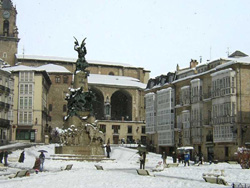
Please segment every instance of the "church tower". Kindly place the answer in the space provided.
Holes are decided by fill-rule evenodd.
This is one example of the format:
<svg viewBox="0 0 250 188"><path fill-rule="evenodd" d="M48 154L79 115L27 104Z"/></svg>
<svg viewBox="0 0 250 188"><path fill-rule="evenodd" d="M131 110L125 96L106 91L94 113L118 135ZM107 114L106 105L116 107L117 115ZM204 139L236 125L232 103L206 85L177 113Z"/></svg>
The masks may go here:
<svg viewBox="0 0 250 188"><path fill-rule="evenodd" d="M17 54L18 43L19 41L18 34L18 30L16 24L16 18L17 12L15 7L13 7L13 4L11 0L0 0L0 61L1 59L6 62L12 66L15 64L15 54Z"/></svg>

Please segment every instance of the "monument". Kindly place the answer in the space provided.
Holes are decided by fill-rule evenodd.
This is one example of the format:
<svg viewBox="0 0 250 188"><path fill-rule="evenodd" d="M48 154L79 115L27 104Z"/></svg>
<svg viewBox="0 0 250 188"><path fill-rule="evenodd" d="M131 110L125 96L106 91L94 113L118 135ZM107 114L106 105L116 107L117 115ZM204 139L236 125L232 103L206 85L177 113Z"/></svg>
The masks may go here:
<svg viewBox="0 0 250 188"><path fill-rule="evenodd" d="M61 145L55 148L55 154L60 154L79 155L83 158L100 157L98 158L105 157L102 143L104 140L104 135L97 127L95 123L95 119L93 115L93 108L92 104L95 99L95 95L89 90L88 85L88 81L89 71L85 69L89 66L85 58L87 51L85 45L86 37L82 42L80 46L76 38L75 37L75 44L74 48L78 53L78 58L76 62L76 68L74 72L73 83L73 88L69 88L69 92L66 96L67 103L67 116L65 117L65 121L62 132L60 134L60 139Z"/></svg>

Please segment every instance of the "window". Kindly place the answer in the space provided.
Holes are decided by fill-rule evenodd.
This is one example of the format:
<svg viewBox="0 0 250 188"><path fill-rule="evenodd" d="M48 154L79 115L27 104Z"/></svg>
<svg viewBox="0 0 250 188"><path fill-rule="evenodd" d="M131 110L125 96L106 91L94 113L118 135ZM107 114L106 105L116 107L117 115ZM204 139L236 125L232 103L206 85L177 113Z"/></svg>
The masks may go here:
<svg viewBox="0 0 250 188"><path fill-rule="evenodd" d="M68 76L63 76L63 83L67 84L68 82Z"/></svg>
<svg viewBox="0 0 250 188"><path fill-rule="evenodd" d="M118 125L112 125L112 129L114 130L114 133L120 133L118 131L120 128L120 126Z"/></svg>
<svg viewBox="0 0 250 188"><path fill-rule="evenodd" d="M132 132L132 126L128 126L128 133L131 134Z"/></svg>
<svg viewBox="0 0 250 188"><path fill-rule="evenodd" d="M146 133L145 129L146 131L145 126L142 126L141 129L142 134L145 134Z"/></svg>
<svg viewBox="0 0 250 188"><path fill-rule="evenodd" d="M7 58L7 53L5 51L3 54L3 58Z"/></svg>
<svg viewBox="0 0 250 188"><path fill-rule="evenodd" d="M101 132L106 133L106 125L104 124L100 124L100 131L103 131Z"/></svg>
<svg viewBox="0 0 250 188"><path fill-rule="evenodd" d="M4 36L9 36L9 21L8 20L4 20L3 27L3 32Z"/></svg>
<svg viewBox="0 0 250 188"><path fill-rule="evenodd" d="M52 104L49 104L49 111L52 111Z"/></svg>
<svg viewBox="0 0 250 188"><path fill-rule="evenodd" d="M61 77L60 76L56 76L55 79L55 83L60 83L61 81Z"/></svg>

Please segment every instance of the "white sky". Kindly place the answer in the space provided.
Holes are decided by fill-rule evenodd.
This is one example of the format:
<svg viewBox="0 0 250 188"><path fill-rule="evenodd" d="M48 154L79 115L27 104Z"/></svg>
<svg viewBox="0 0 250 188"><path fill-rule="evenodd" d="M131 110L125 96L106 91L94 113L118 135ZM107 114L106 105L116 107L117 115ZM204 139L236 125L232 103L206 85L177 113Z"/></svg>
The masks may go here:
<svg viewBox="0 0 250 188"><path fill-rule="evenodd" d="M26 55L44 55L66 57L77 57L77 53L73 50L74 42L73 35L81 42L83 38L87 37L86 46L88 51L87 60L98 60L125 63L151 70L151 78L175 70L177 63L182 67L187 67L191 59L196 59L199 61L201 55L204 61L221 57L226 57L228 49L230 53L239 50L250 55L250 41L249 37L250 29L250 4L248 0L229 1L227 0L211 0L207 1L197 0L181 0L177 1L167 0L61 0L52 0L48 1L40 0L13 0L18 12L17 22L20 40L18 53L23 54L23 47Z"/></svg>

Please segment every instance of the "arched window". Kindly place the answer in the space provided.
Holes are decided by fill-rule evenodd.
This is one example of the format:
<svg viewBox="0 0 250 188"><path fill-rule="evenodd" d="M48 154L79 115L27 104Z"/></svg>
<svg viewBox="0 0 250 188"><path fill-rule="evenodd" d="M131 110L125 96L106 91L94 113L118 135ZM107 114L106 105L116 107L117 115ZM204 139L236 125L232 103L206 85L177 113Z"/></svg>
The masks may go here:
<svg viewBox="0 0 250 188"><path fill-rule="evenodd" d="M4 20L3 27L3 32L4 36L9 36L9 21L8 20Z"/></svg>

